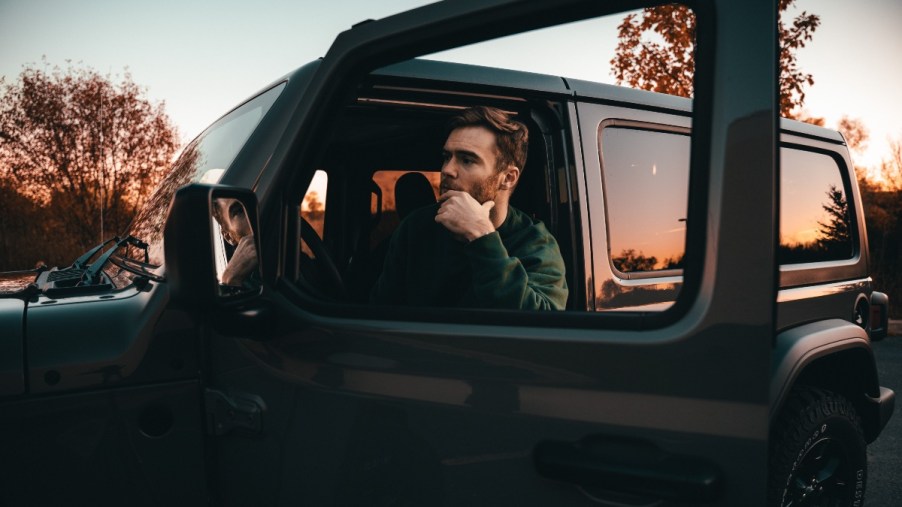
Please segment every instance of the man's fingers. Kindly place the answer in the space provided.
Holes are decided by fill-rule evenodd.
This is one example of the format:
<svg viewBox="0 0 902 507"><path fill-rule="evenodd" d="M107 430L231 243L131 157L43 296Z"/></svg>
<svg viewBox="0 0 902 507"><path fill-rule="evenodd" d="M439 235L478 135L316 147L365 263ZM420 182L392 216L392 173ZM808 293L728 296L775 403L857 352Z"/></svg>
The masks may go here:
<svg viewBox="0 0 902 507"><path fill-rule="evenodd" d="M483 203L482 206L486 211L490 211L495 205L495 201L490 200Z"/></svg>
<svg viewBox="0 0 902 507"><path fill-rule="evenodd" d="M465 192L458 191L454 190L447 190L441 194L438 198L438 202L443 202L452 197L456 195L463 194L465 194Z"/></svg>

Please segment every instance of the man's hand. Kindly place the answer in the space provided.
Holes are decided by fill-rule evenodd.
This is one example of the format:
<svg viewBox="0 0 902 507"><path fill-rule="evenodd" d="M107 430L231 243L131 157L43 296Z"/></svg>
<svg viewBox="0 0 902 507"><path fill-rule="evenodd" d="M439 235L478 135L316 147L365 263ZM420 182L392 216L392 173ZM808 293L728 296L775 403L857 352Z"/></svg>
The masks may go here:
<svg viewBox="0 0 902 507"><path fill-rule="evenodd" d="M222 276L222 282L224 285L237 286L241 285L257 266L257 254L253 235L247 235L241 238Z"/></svg>
<svg viewBox="0 0 902 507"><path fill-rule="evenodd" d="M457 237L468 242L496 231L490 219L490 211L495 205L494 201L487 201L481 204L468 193L462 191L448 190L439 197L440 206L435 218L435 221L442 225Z"/></svg>

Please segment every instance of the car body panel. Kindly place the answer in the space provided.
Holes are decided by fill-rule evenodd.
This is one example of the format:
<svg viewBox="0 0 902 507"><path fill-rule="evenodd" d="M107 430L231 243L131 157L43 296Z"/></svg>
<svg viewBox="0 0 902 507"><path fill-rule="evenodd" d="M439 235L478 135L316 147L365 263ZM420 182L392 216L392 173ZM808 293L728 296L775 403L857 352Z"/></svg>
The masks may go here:
<svg viewBox="0 0 902 507"><path fill-rule="evenodd" d="M19 299L0 299L0 327L3 331L0 341L0 397L24 394L25 390L25 383L24 366L25 362L24 349L24 328L25 302Z"/></svg>
<svg viewBox="0 0 902 507"><path fill-rule="evenodd" d="M76 504L112 505L120 503L154 505L204 504L206 496L203 432L201 424L202 408L198 401L199 383L194 380L94 390L50 396L33 396L5 401L0 419L0 430L5 435L2 444L4 458L0 466L3 476L0 505L53 505Z"/></svg>
<svg viewBox="0 0 902 507"><path fill-rule="evenodd" d="M832 155L847 170L852 167L840 134L806 124L777 119L776 6L758 2L692 1L699 20L696 96L691 100L579 80L409 58L552 23L647 4L615 1L611 5L586 0L538 1L487 0L438 3L358 26L340 34L324 59L312 62L272 83L284 89L227 168L220 183L254 190L258 205L262 295L204 309L180 307L168 297L180 281L143 281L102 294L0 299L2 431L21 440L5 439L2 475L16 485L0 494L0 503L79 501L214 505L393 504L560 505L625 499L576 476L610 480L599 468L637 480L655 472L654 463L642 462L650 448L653 456L688 458L699 467L686 469L704 495L679 497L629 490L632 501L714 505L764 504L769 426L794 383L819 377L826 358L850 355L863 372L851 394L861 408L868 438L876 437L891 412L893 396L878 385L866 331L850 322L872 289L859 193L849 180L859 230L857 257L828 265L777 266L779 145L807 146ZM298 282L299 203L346 108L356 106L360 92L467 97L505 103L542 104L542 135L562 177L554 190L564 189L571 227L578 309L557 314L462 309L412 309L346 303L312 295ZM606 122L655 125L692 135L686 266L678 277L624 277L611 267L598 132ZM675 301L672 293L645 307L608 307L600 289L608 281L626 286L682 285ZM560 464L544 460L543 445L579 448L590 460L577 474L546 473ZM338 216L337 227L354 225L342 183L331 183L330 210ZM36 476L54 486L35 493ZM54 467L43 471L42 463L53 457Z"/></svg>

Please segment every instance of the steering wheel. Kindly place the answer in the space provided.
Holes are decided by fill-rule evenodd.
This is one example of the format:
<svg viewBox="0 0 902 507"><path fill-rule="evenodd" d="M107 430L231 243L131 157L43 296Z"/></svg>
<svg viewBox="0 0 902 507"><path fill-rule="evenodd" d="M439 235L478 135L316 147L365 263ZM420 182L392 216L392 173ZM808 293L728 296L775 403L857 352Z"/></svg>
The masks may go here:
<svg viewBox="0 0 902 507"><path fill-rule="evenodd" d="M347 299L347 294L344 282L336 264L327 250L322 240L308 221L304 217L299 217L301 222L301 239L308 245L314 256L319 273L322 274L329 287L327 291L337 295L343 299Z"/></svg>

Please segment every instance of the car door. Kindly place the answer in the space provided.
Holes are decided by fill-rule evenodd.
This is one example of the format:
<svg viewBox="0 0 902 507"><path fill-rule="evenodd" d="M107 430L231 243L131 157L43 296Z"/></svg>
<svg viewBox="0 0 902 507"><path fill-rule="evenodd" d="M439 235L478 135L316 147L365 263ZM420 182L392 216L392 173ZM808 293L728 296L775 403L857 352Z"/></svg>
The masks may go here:
<svg viewBox="0 0 902 507"><path fill-rule="evenodd" d="M776 41L774 4L716 1L691 2L699 22L684 277L677 303L661 313L543 313L448 310L423 311L318 300L303 289L289 260L297 248L297 203L311 177L330 118L369 70L417 55L519 31L637 7L628 1L602 7L598 2L575 0L555 3L502 1L439 3L362 25L339 36L315 73L254 189L259 199L263 295L235 318L245 327L211 323L205 368L215 427L211 465L216 501L226 505L327 504L384 505L563 505L602 501L610 504L701 503L732 505L763 503L767 477L768 383L775 308ZM593 235L604 234L604 215L595 213L581 223L587 249ZM569 132L578 166L592 155L577 132ZM601 198L586 182L578 186L580 204ZM589 57L575 47L571 58Z"/></svg>

